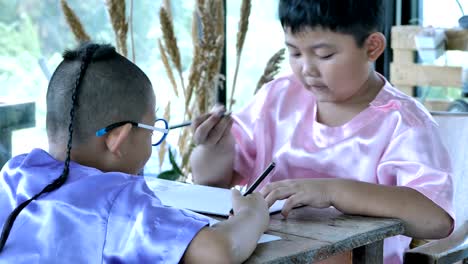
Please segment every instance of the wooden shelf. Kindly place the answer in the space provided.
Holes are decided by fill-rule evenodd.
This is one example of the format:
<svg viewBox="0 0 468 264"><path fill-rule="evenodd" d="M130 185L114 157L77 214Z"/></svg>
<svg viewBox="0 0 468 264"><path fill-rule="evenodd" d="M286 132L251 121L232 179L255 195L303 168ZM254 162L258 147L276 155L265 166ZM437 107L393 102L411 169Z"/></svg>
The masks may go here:
<svg viewBox="0 0 468 264"><path fill-rule="evenodd" d="M395 50L396 49L411 50L416 50L414 38L423 28L419 26L393 26L391 33L391 48ZM459 50L464 51L468 50L468 30L464 29L446 29L445 33L447 40L446 50Z"/></svg>
<svg viewBox="0 0 468 264"><path fill-rule="evenodd" d="M393 51L393 61L390 66L390 82L408 95L414 96L413 87L418 86L433 86L452 87L456 89L461 89L462 85L462 67L429 65L416 64L416 47L414 37L424 28L417 26L394 26L392 30L391 47ZM460 29L445 29L446 41L446 50L455 50L468 51L468 30ZM431 111L445 111L451 102L442 100L428 101L424 105Z"/></svg>

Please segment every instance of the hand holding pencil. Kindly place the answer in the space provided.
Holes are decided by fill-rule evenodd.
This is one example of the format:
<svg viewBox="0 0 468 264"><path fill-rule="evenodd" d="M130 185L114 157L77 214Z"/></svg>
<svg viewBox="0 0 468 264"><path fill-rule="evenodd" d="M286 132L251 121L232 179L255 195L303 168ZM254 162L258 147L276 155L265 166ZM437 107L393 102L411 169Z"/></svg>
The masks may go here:
<svg viewBox="0 0 468 264"><path fill-rule="evenodd" d="M225 145L225 143L234 143L233 138L231 134L231 130L233 122L231 115L225 111L224 106L216 106L212 112L202 115L194 119L191 125L194 131L193 136L195 143L198 145L212 146L217 145Z"/></svg>
<svg viewBox="0 0 468 264"><path fill-rule="evenodd" d="M223 187L228 187L230 182L230 174L232 174L232 169L235 150L235 140L231 131L233 123L233 119L230 114L225 114L225 110L224 106L216 106L210 113L204 114L194 119L192 124L193 134L193 140L196 146L193 150L190 159L194 183L205 185L210 185L214 183L218 186Z"/></svg>
<svg viewBox="0 0 468 264"><path fill-rule="evenodd" d="M190 126L195 122L189 121L184 122L179 124L169 126L170 131L172 129L182 128L183 127ZM232 112L222 112L221 115L221 117L229 117L231 113Z"/></svg>
<svg viewBox="0 0 468 264"><path fill-rule="evenodd" d="M253 193L261 183L270 173L275 167L275 163L273 162L271 162L267 168L262 172L262 174L258 176L252 184L252 185L249 186L243 196L246 196ZM234 212L232 208L230 211L231 216L233 213L234 215Z"/></svg>

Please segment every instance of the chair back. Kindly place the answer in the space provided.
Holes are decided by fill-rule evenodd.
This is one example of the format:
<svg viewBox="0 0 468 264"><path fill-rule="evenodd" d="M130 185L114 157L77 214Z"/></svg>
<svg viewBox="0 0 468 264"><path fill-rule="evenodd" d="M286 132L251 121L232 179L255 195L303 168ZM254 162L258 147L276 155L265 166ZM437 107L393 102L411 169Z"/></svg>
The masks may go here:
<svg viewBox="0 0 468 264"><path fill-rule="evenodd" d="M439 126L439 130L442 140L448 151L452 161L453 173L453 179L454 193L453 202L455 213L455 229L461 226L468 221L468 149L468 113L433 112L432 115Z"/></svg>
<svg viewBox="0 0 468 264"><path fill-rule="evenodd" d="M454 263L463 259L463 263L468 263L468 223L468 208L466 200L468 193L468 179L467 175L468 171L468 113L433 112L432 115L439 126L439 130L442 140L448 151L452 161L454 191L453 204L455 212L455 228L453 233L448 237L440 240L436 240L410 250L406 251L404 255L404 263L438 264L447 263Z"/></svg>

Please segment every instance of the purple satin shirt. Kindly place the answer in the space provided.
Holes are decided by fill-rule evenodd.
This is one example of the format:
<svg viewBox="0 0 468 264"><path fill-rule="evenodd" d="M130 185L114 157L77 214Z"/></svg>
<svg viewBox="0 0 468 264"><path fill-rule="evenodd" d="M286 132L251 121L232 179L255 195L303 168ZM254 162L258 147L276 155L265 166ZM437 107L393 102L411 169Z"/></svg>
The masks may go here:
<svg viewBox="0 0 468 264"><path fill-rule="evenodd" d="M286 76L275 80L264 86L250 103L234 116L233 133L236 139L236 153L234 168L243 178L234 179L237 184L250 184L265 169L272 160L276 160L276 167L272 174L264 180L262 186L269 182L287 179L310 178L340 178L393 186L407 186L419 191L449 213L453 219L452 204L453 189L451 175L451 165L448 153L442 143L437 129L437 125L422 105L393 87L386 80L384 86L368 107L347 123L338 127L330 127L316 122L316 101L314 95L308 91L292 76ZM398 236L384 240L384 256L386 264L402 262L402 257L410 242L410 237Z"/></svg>
<svg viewBox="0 0 468 264"><path fill-rule="evenodd" d="M147 186L143 177L114 172L104 173L94 168L87 167L71 162L69 178L64 185L57 190L42 196L27 206L17 217L5 246L0 255L0 263L178 263L191 241L199 231L209 223L207 218L191 212L162 206L161 202ZM0 174L0 222L2 226L11 211L22 202L39 192L62 172L63 163L54 159L46 152L40 149L34 149L31 153L14 157L3 168Z"/></svg>

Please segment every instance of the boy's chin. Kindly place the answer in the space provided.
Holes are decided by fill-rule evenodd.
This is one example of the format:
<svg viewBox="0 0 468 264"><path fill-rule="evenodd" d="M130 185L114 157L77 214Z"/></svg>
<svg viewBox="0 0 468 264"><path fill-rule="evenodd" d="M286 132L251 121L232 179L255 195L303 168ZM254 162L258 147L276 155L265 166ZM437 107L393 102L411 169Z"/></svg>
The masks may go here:
<svg viewBox="0 0 468 264"><path fill-rule="evenodd" d="M307 90L310 92L315 96L316 102L333 102L337 101L336 98L335 98L329 94L315 91L313 90Z"/></svg>

